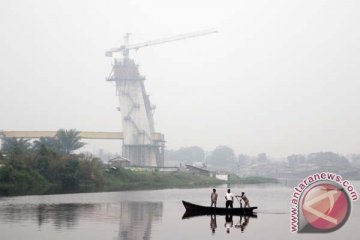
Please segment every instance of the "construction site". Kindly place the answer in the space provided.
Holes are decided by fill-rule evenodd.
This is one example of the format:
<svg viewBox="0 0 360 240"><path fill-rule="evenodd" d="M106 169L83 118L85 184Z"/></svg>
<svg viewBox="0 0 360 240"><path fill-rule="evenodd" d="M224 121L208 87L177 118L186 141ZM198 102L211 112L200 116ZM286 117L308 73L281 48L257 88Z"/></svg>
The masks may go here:
<svg viewBox="0 0 360 240"><path fill-rule="evenodd" d="M140 166L163 167L165 159L164 160L165 139L164 134L156 131L154 121L154 114L155 106L151 102L145 87L145 77L139 73L139 67L130 56L130 52L139 50L140 48L167 43L169 42L187 39L201 36L216 33L216 30L207 30L196 32L143 42L130 44L130 33L126 33L124 37L123 44L119 47L111 49L105 52L105 56L113 58L113 63L110 73L105 81L114 83L119 103L117 110L121 112L122 132L92 132L80 131L80 137L84 139L122 139L122 158L128 160L132 166ZM8 137L32 139L37 139L43 137L55 137L56 131L12 131L0 130L0 137Z"/></svg>

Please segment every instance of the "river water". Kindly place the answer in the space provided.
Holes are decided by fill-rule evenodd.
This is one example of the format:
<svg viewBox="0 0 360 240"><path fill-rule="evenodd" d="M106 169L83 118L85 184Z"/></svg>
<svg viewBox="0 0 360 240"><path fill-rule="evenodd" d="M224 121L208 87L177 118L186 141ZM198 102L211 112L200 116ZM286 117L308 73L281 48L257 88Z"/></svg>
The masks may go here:
<svg viewBox="0 0 360 240"><path fill-rule="evenodd" d="M232 186L233 193L246 192L252 206L258 206L257 218L241 218L237 216L232 217L232 223L224 216L204 216L182 219L185 210L180 200L186 200L200 204L209 205L211 189L177 189L142 191L132 191L101 193L90 193L34 196L4 197L0 198L0 233L1 239L13 240L30 239L79 239L124 240L153 239L159 240L190 239L202 240L209 239L274 239L278 240L297 239L339 239L354 240L360 238L360 201L352 202L352 210L349 218L343 227L334 232L325 234L290 234L290 217L289 213L291 196L293 192L292 188L282 185L254 185ZM226 186L216 188L219 194L218 206L224 206L223 196L226 190ZM352 182L358 191L360 190L360 182Z"/></svg>

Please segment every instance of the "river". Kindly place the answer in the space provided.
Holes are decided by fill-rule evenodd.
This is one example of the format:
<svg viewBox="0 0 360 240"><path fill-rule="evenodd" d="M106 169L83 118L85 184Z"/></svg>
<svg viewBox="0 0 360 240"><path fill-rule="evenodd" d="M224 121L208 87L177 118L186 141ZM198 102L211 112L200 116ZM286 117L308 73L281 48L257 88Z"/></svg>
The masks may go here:
<svg viewBox="0 0 360 240"><path fill-rule="evenodd" d="M208 205L211 192L211 188L195 189L175 189L144 191L133 191L52 195L34 196L0 197L0 227L1 239L13 240L32 239L70 239L133 240L143 239L170 240L178 239L185 240L194 239L198 240L213 239L274 239L278 240L297 239L341 239L352 240L359 239L360 233L360 201L353 202L350 216L343 227L334 232L325 234L304 234L290 233L290 217L289 213L291 196L293 192L292 188L279 184L275 185L262 184L254 185L232 186L233 192L238 193L245 191L252 206L258 206L257 218L241 218L237 216L232 217L232 224L223 216L203 216L186 219L181 219L185 211L180 200L186 200L200 204ZM223 196L226 190L226 186L216 188L219 194L218 206L224 206ZM360 191L360 182L353 182L356 189Z"/></svg>

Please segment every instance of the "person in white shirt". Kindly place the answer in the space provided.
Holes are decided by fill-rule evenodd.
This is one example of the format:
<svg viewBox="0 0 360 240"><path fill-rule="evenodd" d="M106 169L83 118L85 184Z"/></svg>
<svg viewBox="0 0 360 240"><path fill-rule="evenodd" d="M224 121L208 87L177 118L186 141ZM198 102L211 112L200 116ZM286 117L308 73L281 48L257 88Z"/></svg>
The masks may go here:
<svg viewBox="0 0 360 240"><path fill-rule="evenodd" d="M230 189L228 189L226 194L225 196L226 204L226 208L233 208L234 195L232 194Z"/></svg>

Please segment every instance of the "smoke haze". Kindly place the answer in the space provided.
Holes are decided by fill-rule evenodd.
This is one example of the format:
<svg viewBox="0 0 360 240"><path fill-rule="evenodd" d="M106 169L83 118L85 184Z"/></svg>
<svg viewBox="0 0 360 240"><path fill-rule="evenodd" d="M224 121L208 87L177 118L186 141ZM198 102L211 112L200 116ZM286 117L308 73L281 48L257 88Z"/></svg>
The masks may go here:
<svg viewBox="0 0 360 240"><path fill-rule="evenodd" d="M116 109L118 104L114 86L104 80L111 70L111 59L104 56L105 50L122 45L122 36L128 32L134 33L129 40L134 43L216 27L219 33L140 49L130 55L140 66L141 74L146 76L145 86L151 95L151 102L157 106L155 113L155 127L157 131L164 133L168 148L198 145L210 150L220 144L230 146L238 153L254 154L264 152L274 156L285 156L292 153L305 153L321 151L332 151L344 154L359 152L360 137L360 54L359 1L288 1L284 0L264 1L195 1L185 0L123 1L15 0L4 0L0 9L0 130L56 130L62 128L74 128L85 131L122 131L120 114ZM106 141L98 144L115 151L120 147L120 143Z"/></svg>

